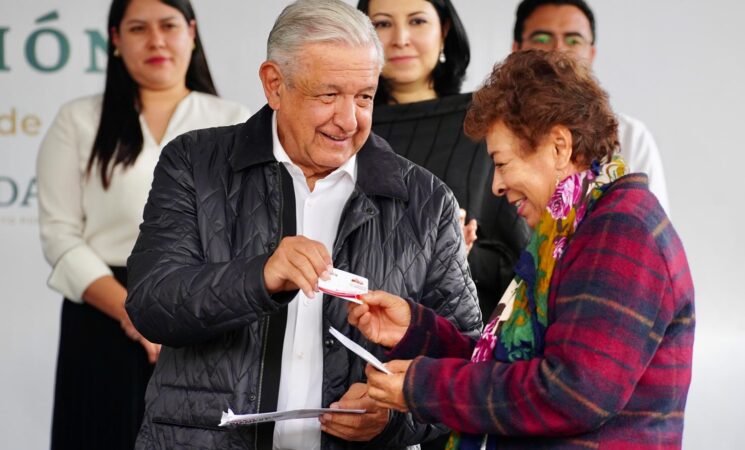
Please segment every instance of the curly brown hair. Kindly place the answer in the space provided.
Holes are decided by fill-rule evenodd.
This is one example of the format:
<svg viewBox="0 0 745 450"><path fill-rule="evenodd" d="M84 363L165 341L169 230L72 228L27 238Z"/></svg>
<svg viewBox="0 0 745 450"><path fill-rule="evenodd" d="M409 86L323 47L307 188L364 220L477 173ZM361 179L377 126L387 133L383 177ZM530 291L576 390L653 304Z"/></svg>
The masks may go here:
<svg viewBox="0 0 745 450"><path fill-rule="evenodd" d="M554 125L565 125L571 131L573 142L572 162L587 167L593 160L608 162L618 147L617 130L617 120L609 105L608 95L600 86L588 68L559 52L547 52L539 50L528 50L513 53L502 62L497 64L483 86L473 94L473 100L466 116L464 127L467 135L476 140L483 139L494 124L500 121L523 142L523 152L532 153Z"/></svg>

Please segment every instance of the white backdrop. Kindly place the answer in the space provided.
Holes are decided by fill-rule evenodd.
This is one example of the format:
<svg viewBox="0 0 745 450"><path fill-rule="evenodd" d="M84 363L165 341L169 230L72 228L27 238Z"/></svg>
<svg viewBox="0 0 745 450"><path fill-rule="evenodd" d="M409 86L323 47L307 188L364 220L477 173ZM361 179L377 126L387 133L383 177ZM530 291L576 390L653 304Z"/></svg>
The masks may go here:
<svg viewBox="0 0 745 450"><path fill-rule="evenodd" d="M673 220L686 248L696 287L698 320L694 364L694 376L687 409L684 449L742 449L745 443L739 418L745 395L741 380L745 377L745 299L736 281L745 268L743 239L738 239L736 223L745 223L742 197L737 190L743 178L737 174L745 164L740 144L745 87L742 78L745 62L740 29L745 3L734 0L714 0L706 3L692 0L591 0L598 20L598 54L595 70L616 108L646 122L658 141L666 170ZM34 160L40 140L63 101L102 90L105 57L91 36L103 36L108 2L93 0L56 1L52 0L0 1L0 294L3 312L0 323L0 449L48 449L60 299L44 285L49 269L41 254L38 238L34 177ZM274 19L287 1L193 0L211 68L221 94L257 110L264 104L256 71L265 54L265 40ZM493 63L509 53L516 0L454 0L471 38L472 60L465 88L474 89L489 71Z"/></svg>

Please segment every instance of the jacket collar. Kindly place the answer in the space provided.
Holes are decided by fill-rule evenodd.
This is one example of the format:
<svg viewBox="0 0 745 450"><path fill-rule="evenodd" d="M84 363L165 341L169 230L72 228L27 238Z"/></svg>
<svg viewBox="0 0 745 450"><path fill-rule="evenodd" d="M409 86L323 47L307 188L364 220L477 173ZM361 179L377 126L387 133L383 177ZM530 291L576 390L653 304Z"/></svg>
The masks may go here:
<svg viewBox="0 0 745 450"><path fill-rule="evenodd" d="M230 165L234 171L239 171L254 165L264 164L276 161L273 154L272 147L272 117L273 111L267 104L255 114L248 119L248 121L239 126L234 139L233 144L229 158Z"/></svg>
<svg viewBox="0 0 745 450"><path fill-rule="evenodd" d="M648 176L643 173L631 173L618 178L608 186L608 190L606 192L613 190L640 189L649 190L648 183Z"/></svg>
<svg viewBox="0 0 745 450"><path fill-rule="evenodd" d="M398 157L392 150L387 142L378 136L371 132L369 137L357 155L357 185L360 190L367 195L377 195L408 200L408 192L403 177L403 169L399 163ZM272 147L272 119L273 109L266 105L244 123L238 126L229 160L231 166L234 171L239 171L252 166L276 162Z"/></svg>

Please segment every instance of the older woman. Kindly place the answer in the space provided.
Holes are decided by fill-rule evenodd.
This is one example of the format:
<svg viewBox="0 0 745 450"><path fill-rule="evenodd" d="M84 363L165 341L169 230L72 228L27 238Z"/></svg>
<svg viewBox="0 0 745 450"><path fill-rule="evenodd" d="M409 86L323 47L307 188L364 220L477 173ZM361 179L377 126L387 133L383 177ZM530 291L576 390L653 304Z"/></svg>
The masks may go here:
<svg viewBox="0 0 745 450"><path fill-rule="evenodd" d="M516 276L478 342L461 335L447 322L426 308L380 291L367 295L363 306L350 306L349 321L373 341L392 348L388 367L394 374L385 375L368 366L369 395L383 405L412 413L421 422L441 422L460 432L451 437L452 448L516 448L681 448L685 401L690 381L694 324L693 287L682 243L641 174L624 175L623 161L612 158L617 145L615 120L604 92L586 70L561 54L532 51L515 53L498 66L475 96L466 120L466 131L474 138L485 137L495 169L492 192L509 199L534 232L516 267Z"/></svg>

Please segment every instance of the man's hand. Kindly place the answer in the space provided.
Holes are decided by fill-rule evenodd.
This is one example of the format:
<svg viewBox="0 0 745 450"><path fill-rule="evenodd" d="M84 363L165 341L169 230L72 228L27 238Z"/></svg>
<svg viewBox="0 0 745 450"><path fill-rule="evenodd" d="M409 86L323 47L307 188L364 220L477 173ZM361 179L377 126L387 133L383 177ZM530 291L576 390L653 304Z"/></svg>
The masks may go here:
<svg viewBox="0 0 745 450"><path fill-rule="evenodd" d="M368 395L376 401L378 406L395 410L406 413L408 410L403 393L404 380L407 371L413 360L394 360L385 364L386 368L393 373L389 374L380 371L368 364L365 371L368 378Z"/></svg>
<svg viewBox="0 0 745 450"><path fill-rule="evenodd" d="M348 322L359 329L366 338L372 342L391 348L395 346L405 334L411 321L411 312L409 304L401 298L383 291L371 291L359 297L363 304L359 305L349 302L348 307Z"/></svg>
<svg viewBox="0 0 745 450"><path fill-rule="evenodd" d="M270 257L264 267L264 278L266 289L270 294L297 289L302 290L307 297L313 297L316 289L318 278L327 279L332 268L332 259L324 245L319 242L311 240L303 236L292 236L283 238L275 251Z"/></svg>
<svg viewBox="0 0 745 450"><path fill-rule="evenodd" d="M361 414L324 414L319 418L322 431L349 441L369 441L382 432L387 424L389 416L388 409L377 407L376 402L367 395L368 385L361 383L354 383L339 401L331 404L329 408L350 409L363 409L368 412Z"/></svg>

